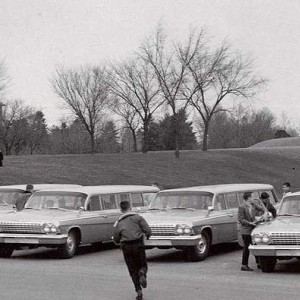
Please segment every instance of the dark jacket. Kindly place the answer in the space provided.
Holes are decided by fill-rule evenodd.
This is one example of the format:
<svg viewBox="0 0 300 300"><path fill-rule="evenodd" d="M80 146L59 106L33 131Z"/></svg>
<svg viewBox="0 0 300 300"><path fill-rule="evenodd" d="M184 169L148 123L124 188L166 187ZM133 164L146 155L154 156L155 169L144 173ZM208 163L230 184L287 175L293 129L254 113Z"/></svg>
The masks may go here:
<svg viewBox="0 0 300 300"><path fill-rule="evenodd" d="M238 220L241 226L240 229L240 233L243 235L250 235L252 231L255 226L252 225L251 222L255 222L255 216L257 216L259 211L263 212L264 210L262 207L258 206L252 207L251 210L251 215L248 206L244 203L242 203L238 210Z"/></svg>
<svg viewBox="0 0 300 300"><path fill-rule="evenodd" d="M129 212L122 215L115 224L114 229L113 238L116 244L127 242L142 240L144 235L145 234L147 238L149 238L151 234L151 230L148 224L142 216L133 212Z"/></svg>
<svg viewBox="0 0 300 300"><path fill-rule="evenodd" d="M32 194L31 192L27 191L26 191L17 199L16 203L16 207L17 211L23 210L24 206L29 198Z"/></svg>
<svg viewBox="0 0 300 300"><path fill-rule="evenodd" d="M277 212L275 208L270 202L265 202L263 199L262 201L264 204L266 208L270 213L271 211L271 213L274 219L277 215Z"/></svg>

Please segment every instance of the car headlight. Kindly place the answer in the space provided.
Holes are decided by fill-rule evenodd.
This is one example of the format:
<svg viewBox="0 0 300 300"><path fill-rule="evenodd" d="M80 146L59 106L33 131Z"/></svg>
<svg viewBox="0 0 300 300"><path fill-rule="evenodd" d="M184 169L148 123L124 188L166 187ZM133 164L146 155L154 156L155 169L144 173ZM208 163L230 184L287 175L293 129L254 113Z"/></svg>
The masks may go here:
<svg viewBox="0 0 300 300"><path fill-rule="evenodd" d="M189 226L185 224L177 224L175 230L175 232L179 235L191 235L193 233L193 229Z"/></svg>
<svg viewBox="0 0 300 300"><path fill-rule="evenodd" d="M270 244L271 240L271 237L269 233L257 233L259 234L254 234L252 237L252 242L255 244Z"/></svg>
<svg viewBox="0 0 300 300"><path fill-rule="evenodd" d="M55 225L51 223L45 223L42 228L43 232L47 234L55 234L59 233L59 228Z"/></svg>
<svg viewBox="0 0 300 300"><path fill-rule="evenodd" d="M252 236L252 242L255 244L260 244L262 240L261 239L261 235L260 234L256 234Z"/></svg>
<svg viewBox="0 0 300 300"><path fill-rule="evenodd" d="M271 240L270 235L267 233L263 233L262 236L261 241L262 239L262 243L267 244L269 244Z"/></svg>

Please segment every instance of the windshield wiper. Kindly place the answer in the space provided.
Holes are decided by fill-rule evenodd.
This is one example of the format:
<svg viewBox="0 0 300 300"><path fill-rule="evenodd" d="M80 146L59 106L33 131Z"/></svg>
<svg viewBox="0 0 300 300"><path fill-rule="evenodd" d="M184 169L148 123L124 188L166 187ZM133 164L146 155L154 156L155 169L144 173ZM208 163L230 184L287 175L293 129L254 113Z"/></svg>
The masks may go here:
<svg viewBox="0 0 300 300"><path fill-rule="evenodd" d="M58 207L48 207L43 209L49 209L52 210L50 209L55 210L53 209L58 210L67 211L67 209Z"/></svg>
<svg viewBox="0 0 300 300"><path fill-rule="evenodd" d="M169 209L173 210L177 210L175 209L182 210L190 210L194 211L196 209L192 208L180 207L173 207Z"/></svg>
<svg viewBox="0 0 300 300"><path fill-rule="evenodd" d="M276 216L291 216L300 217L300 215L298 214L290 214L284 213L286 214L279 214Z"/></svg>
<svg viewBox="0 0 300 300"><path fill-rule="evenodd" d="M147 210L160 210L158 211L162 210L166 210L166 208L150 208Z"/></svg>

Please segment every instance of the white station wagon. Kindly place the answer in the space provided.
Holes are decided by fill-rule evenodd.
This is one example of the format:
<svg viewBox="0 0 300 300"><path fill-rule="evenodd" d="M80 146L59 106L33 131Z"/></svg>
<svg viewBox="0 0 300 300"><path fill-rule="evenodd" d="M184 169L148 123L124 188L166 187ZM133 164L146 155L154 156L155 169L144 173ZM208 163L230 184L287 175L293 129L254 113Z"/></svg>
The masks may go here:
<svg viewBox="0 0 300 300"><path fill-rule="evenodd" d="M26 190L26 184L22 184L24 185L10 185L0 186L0 213L5 212L12 211L17 202L24 194ZM52 189L64 187L69 188L78 187L82 185L70 184L56 184L52 183L54 184L32 184L33 186L33 190L34 192L39 190L48 189Z"/></svg>
<svg viewBox="0 0 300 300"><path fill-rule="evenodd" d="M149 210L142 215L149 224L152 230L152 237L144 242L148 248L156 247L161 248L175 248L184 250L189 258L193 261L197 261L205 259L209 253L210 246L219 243L236 242L238 238L237 227L237 217L238 207L242 202L243 193L247 191L252 191L258 198L263 191L269 193L272 202L278 202L272 186L267 184L224 184L220 185L200 186L160 191L149 206Z"/></svg>
<svg viewBox="0 0 300 300"><path fill-rule="evenodd" d="M124 185L108 185L104 186L86 186L70 188L60 188L37 191L30 197L22 211L3 214L0 220L0 257L9 257L15 249L20 249L24 246L29 246L33 248L42 246L58 248L60 257L65 258L69 258L74 255L78 246L84 244L93 244L98 245L103 242L112 242L111 237L113 233L113 226L115 222L121 214L119 206L120 201L124 200L128 200L135 209L144 207L155 195L160 190L156 187L152 186Z"/></svg>

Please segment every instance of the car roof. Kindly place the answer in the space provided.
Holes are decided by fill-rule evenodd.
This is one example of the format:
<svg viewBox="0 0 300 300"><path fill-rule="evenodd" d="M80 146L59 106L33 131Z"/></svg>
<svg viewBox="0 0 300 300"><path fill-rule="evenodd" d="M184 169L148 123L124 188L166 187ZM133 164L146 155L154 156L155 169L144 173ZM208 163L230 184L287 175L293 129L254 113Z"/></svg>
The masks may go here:
<svg viewBox="0 0 300 300"><path fill-rule="evenodd" d="M244 183L246 184L237 183L239 184L222 184L216 185L196 186L183 188L164 190L159 192L161 193L178 192L201 192L218 193L222 193L238 191L248 191L259 189L257 190L262 190L267 189L265 190L273 189L273 186L268 184Z"/></svg>
<svg viewBox="0 0 300 300"><path fill-rule="evenodd" d="M134 185L100 185L98 186L85 186L77 187L71 188L73 187L67 188L65 187L53 189L43 189L43 191L72 192L76 192L88 194L100 194L115 193L136 192L144 192L155 193L159 192L159 188L155 187L156 186Z"/></svg>
<svg viewBox="0 0 300 300"><path fill-rule="evenodd" d="M34 191L36 191L44 189L52 189L65 187L66 188L80 187L82 185L72 184L58 184L52 183L50 184L32 184L34 188ZM24 185L12 185L0 186L0 190L11 190L9 189L16 190L20 190L25 191L26 189L27 184L22 184Z"/></svg>

